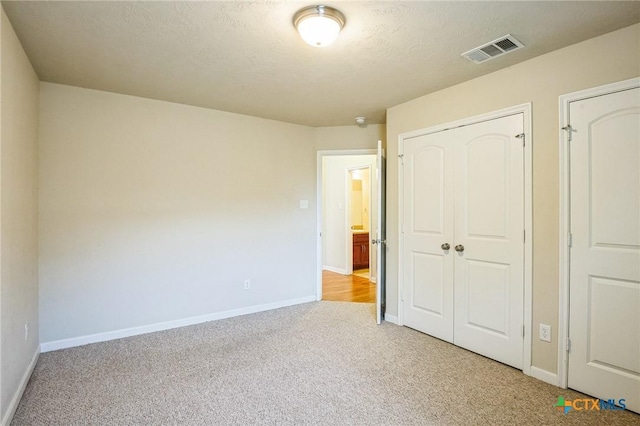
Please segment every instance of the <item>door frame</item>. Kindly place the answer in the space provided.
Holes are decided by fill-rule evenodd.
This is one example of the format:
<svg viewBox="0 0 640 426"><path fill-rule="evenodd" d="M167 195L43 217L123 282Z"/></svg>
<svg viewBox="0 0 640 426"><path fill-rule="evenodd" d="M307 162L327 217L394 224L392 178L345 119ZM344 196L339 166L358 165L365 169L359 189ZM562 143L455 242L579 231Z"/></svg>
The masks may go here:
<svg viewBox="0 0 640 426"><path fill-rule="evenodd" d="M626 80L574 92L559 96L559 169L560 173L559 192L560 219L559 228L559 304L558 327L557 386L566 389L568 385L568 359L569 318L570 264L569 233L571 229L570 216L570 166L569 145L565 128L569 125L569 111L570 103L586 99L640 87L640 77Z"/></svg>
<svg viewBox="0 0 640 426"><path fill-rule="evenodd" d="M451 129L496 119L516 114L523 114L525 139L524 156L524 229L525 233L524 254L524 291L523 322L524 328L523 351L523 373L531 376L532 322L532 280L533 242L532 199L532 147L533 143L532 132L532 104L530 102L430 127L400 134L398 138L398 183L398 213L400 221L398 240L399 241L398 260L398 325L404 325L403 319L404 315L403 297L404 287L403 277L404 263L403 255L404 239L402 218L404 217L404 188L402 163L404 152L404 140L411 138L436 133Z"/></svg>
<svg viewBox="0 0 640 426"><path fill-rule="evenodd" d="M322 300L322 282L323 260L323 243L322 236L323 214L323 188L322 184L323 172L322 161L324 156L345 156L368 155L377 155L377 149L353 149L349 150L321 150L317 151L317 158L316 169L317 173L316 198L316 215L317 219L316 234L316 301ZM347 251L347 257L350 256L348 249ZM345 209L351 208L345 205Z"/></svg>

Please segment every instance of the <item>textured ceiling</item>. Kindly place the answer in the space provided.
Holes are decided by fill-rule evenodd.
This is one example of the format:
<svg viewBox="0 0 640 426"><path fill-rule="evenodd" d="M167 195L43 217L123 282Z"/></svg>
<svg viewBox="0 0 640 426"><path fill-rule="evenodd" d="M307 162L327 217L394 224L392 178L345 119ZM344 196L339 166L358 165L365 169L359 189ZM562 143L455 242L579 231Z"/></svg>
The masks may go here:
<svg viewBox="0 0 640 426"><path fill-rule="evenodd" d="M385 108L592 37L640 22L640 2L593 1L581 2L550 1L468 2L440 1L330 1L323 3L341 9L348 22L335 44L324 49L307 46L297 35L291 21L295 12L314 1L105 2L91 1L78 2L1 1L40 79L46 81L187 104L313 126L352 125L356 116L367 116L369 124L385 122ZM478 66L462 58L461 53L511 32L527 47Z"/></svg>

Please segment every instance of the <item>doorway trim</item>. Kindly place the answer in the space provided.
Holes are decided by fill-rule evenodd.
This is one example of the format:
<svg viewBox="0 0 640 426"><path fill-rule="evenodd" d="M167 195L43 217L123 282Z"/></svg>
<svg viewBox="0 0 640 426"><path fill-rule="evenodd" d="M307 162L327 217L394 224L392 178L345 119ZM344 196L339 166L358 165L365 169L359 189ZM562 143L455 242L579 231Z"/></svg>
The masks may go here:
<svg viewBox="0 0 640 426"><path fill-rule="evenodd" d="M572 102L640 87L640 77L578 91L559 96L559 168L560 172L559 195L560 214L559 239L559 295L557 371L558 381L557 386L566 389L568 385L568 360L569 317L570 265L569 234L571 230L570 215L570 169L569 144L567 138L567 133L563 128L569 125L569 107Z"/></svg>
<svg viewBox="0 0 640 426"><path fill-rule="evenodd" d="M322 282L323 260L323 243L322 236L323 214L323 189L322 182L323 172L322 161L324 156L344 156L367 155L377 155L377 149L353 149L349 150L321 150L317 151L317 160L316 169L317 173L316 202L316 215L317 219L316 234L316 301L322 300Z"/></svg>
<svg viewBox="0 0 640 426"><path fill-rule="evenodd" d="M531 362L532 352L532 277L533 245L532 194L532 147L533 143L532 132L532 106L530 102L499 110L400 134L398 138L398 183L398 218L404 217L404 200L403 196L404 190L402 160L404 153L404 140L416 137L440 132L451 129L522 113L523 115L525 139L524 154L524 230L525 234L524 251L524 280L523 323L524 327L523 350L523 374L532 375ZM403 279L404 261L402 256L404 243L403 228L404 224L400 223L398 239L399 243L398 258L398 325L404 325L403 319L404 313L403 300L404 284Z"/></svg>

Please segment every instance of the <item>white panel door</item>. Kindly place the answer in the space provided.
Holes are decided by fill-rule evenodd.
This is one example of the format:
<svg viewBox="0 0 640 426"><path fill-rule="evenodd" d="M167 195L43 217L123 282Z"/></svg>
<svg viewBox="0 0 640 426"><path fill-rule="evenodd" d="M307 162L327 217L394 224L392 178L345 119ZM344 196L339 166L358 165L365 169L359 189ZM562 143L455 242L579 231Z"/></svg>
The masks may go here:
<svg viewBox="0 0 640 426"><path fill-rule="evenodd" d="M441 132L404 140L403 164L403 198L404 202L402 231L404 239L403 250L403 306L404 324L410 327L449 342L453 341L453 193L453 159L454 147L451 132ZM450 244L452 249L447 249L446 244Z"/></svg>
<svg viewBox="0 0 640 426"><path fill-rule="evenodd" d="M376 314L377 324L380 324L384 318L386 306L386 243L386 198L385 194L386 184L386 163L385 154L382 145L382 141L379 140L377 147L377 158L376 173L377 209L376 213L377 233L372 242L376 248Z"/></svg>
<svg viewBox="0 0 640 426"><path fill-rule="evenodd" d="M570 348L567 386L602 399L625 399L627 408L640 413L640 89L636 88L602 96L571 102L569 108L569 121L573 129L570 145L570 192L572 245L570 255Z"/></svg>
<svg viewBox="0 0 640 426"><path fill-rule="evenodd" d="M517 368L522 368L523 352L524 242L524 171L522 134L524 123L522 114L518 114L455 129L455 241L454 340L455 344Z"/></svg>

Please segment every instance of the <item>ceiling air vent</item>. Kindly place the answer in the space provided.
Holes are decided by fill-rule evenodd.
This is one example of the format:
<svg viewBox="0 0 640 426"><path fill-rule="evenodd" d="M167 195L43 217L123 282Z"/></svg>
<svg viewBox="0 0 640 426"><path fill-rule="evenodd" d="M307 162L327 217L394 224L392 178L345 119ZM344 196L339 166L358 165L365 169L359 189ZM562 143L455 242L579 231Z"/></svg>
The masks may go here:
<svg viewBox="0 0 640 426"><path fill-rule="evenodd" d="M509 34L493 41L468 51L460 55L475 63L481 63L495 58L524 47L524 45L514 37Z"/></svg>

